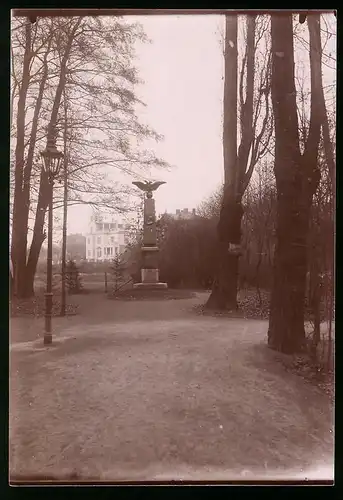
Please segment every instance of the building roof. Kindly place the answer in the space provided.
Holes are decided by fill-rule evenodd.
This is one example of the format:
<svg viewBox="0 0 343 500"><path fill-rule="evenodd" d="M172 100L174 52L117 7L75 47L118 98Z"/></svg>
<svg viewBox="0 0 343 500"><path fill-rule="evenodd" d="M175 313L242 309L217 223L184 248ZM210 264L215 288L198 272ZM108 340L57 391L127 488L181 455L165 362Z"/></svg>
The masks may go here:
<svg viewBox="0 0 343 500"><path fill-rule="evenodd" d="M185 209L176 209L176 212L174 213L167 213L165 214L175 219L193 219L197 217L195 210L195 209L190 210L187 208L183 208Z"/></svg>

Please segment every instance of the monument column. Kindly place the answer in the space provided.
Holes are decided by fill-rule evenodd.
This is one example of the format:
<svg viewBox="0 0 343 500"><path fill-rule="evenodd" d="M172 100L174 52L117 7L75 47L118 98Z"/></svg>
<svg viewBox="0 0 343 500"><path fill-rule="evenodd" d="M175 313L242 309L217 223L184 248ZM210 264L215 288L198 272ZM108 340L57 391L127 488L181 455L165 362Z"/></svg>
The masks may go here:
<svg viewBox="0 0 343 500"><path fill-rule="evenodd" d="M134 284L134 288L142 288L163 289L167 288L167 284L159 282L158 254L156 225L155 206L155 201L151 192L165 182L144 182L134 182L132 183L147 193L144 202L144 219L142 253L141 282Z"/></svg>

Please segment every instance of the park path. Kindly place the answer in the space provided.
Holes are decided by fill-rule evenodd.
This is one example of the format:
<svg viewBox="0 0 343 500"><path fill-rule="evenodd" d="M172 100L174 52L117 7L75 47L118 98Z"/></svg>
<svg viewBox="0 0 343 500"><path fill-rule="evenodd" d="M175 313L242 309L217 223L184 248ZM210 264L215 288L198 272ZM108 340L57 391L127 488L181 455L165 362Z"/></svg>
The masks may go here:
<svg viewBox="0 0 343 500"><path fill-rule="evenodd" d="M195 299L168 301L111 301L95 295L82 298L81 315L61 320L55 331L61 340L53 347L43 348L38 343L14 343L11 350L10 421L10 469L12 476L46 476L63 478L73 474L79 477L106 480L211 479L228 480L240 478L302 478L330 479L333 475L333 415L327 396L301 378L285 371L277 360L278 354L266 348L267 321L205 317L197 316L191 311L192 305L203 302L205 295L199 294Z"/></svg>

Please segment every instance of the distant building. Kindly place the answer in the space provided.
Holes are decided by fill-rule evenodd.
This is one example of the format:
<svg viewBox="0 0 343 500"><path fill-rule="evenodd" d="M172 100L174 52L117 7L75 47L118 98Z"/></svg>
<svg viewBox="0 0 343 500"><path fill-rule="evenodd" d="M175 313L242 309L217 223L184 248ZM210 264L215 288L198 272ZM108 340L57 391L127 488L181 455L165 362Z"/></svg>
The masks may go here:
<svg viewBox="0 0 343 500"><path fill-rule="evenodd" d="M120 254L124 252L128 241L128 231L130 227L125 221L117 216L113 216L106 214L102 215L96 215L91 217L89 228L89 231L86 235L86 261L107 261L112 260L117 253Z"/></svg>
<svg viewBox="0 0 343 500"><path fill-rule="evenodd" d="M62 249L62 244L54 244L53 242L52 249L52 263L53 265L57 265L61 264L62 258L61 247ZM38 261L41 265L46 265L47 255L47 245L43 244L41 248L39 256Z"/></svg>
<svg viewBox="0 0 343 500"><path fill-rule="evenodd" d="M66 241L66 260L73 260L78 265L85 259L86 255L86 238L81 234L75 233L77 234L68 234ZM52 249L52 261L53 265L60 265L62 262L62 241L58 244L53 244ZM39 261L41 264L45 264L47 257L47 245L42 245L39 257Z"/></svg>
<svg viewBox="0 0 343 500"><path fill-rule="evenodd" d="M78 264L86 258L86 237L81 234L77 233L75 234L71 234L67 235L66 246L67 255L67 259L73 260Z"/></svg>
<svg viewBox="0 0 343 500"><path fill-rule="evenodd" d="M176 209L176 213L168 213L167 215L177 220L178 219L193 219L197 217L195 209L192 209L192 211L189 211L188 208L183 208L185 209Z"/></svg>

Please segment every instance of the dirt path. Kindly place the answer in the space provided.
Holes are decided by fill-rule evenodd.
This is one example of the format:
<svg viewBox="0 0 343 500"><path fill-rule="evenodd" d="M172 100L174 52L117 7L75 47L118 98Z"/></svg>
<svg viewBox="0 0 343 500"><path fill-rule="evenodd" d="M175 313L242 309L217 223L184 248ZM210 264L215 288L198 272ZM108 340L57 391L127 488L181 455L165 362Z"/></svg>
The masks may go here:
<svg viewBox="0 0 343 500"><path fill-rule="evenodd" d="M151 321L162 319L172 319L188 316L194 305L202 303L206 300L208 293L204 292L197 292L195 298L187 300L149 301L121 301L110 299L103 293L93 293L68 297L68 303L74 305L78 305L78 314L61 317L58 316L53 318L53 334L57 337L66 335L69 329L76 327L77 331L84 326L136 320ZM28 316L11 318L10 323L10 332L11 344L34 341L42 337L44 326L44 317L37 318Z"/></svg>
<svg viewBox="0 0 343 500"><path fill-rule="evenodd" d="M90 295L83 303L84 314L70 319L58 330L62 341L50 349L39 349L31 344L14 344L11 355L10 454L10 467L12 474L27 475L43 474L62 477L72 473L82 477L108 479L234 479L242 476L255 478L300 477L332 478L333 472L332 412L327 398L315 388L296 376L286 372L276 360L276 354L265 347L267 321L199 317L189 311L193 304L205 300L203 296L188 300L152 302L108 302L96 304L96 299Z"/></svg>

